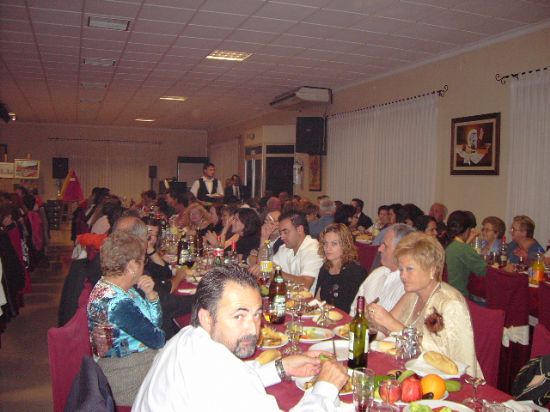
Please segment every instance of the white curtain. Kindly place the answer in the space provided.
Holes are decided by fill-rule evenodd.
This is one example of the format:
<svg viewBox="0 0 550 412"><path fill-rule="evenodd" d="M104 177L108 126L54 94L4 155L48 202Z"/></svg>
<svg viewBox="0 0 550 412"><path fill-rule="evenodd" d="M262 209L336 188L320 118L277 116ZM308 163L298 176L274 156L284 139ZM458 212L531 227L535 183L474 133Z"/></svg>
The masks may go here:
<svg viewBox="0 0 550 412"><path fill-rule="evenodd" d="M69 167L74 169L80 181L85 197L89 195L93 186L109 187L112 193L121 197L125 200L133 199L139 201L141 192L150 188L150 180L148 176L149 166L154 165L158 166L160 144L156 142L92 141L63 139L55 141L55 150L56 156L69 158Z"/></svg>
<svg viewBox="0 0 550 412"><path fill-rule="evenodd" d="M224 184L226 178L230 177L234 174L239 174L239 141L237 137L235 139L213 144L209 146L209 150L208 152L210 161L216 165L216 177ZM244 181L243 175L241 178Z"/></svg>
<svg viewBox="0 0 550 412"><path fill-rule="evenodd" d="M508 166L508 181L506 219L507 225L515 215L526 215L532 218L536 225L535 238L545 247L550 235L550 220L548 216L550 206L550 72L540 72L528 76L517 81L512 80L511 87L511 123Z"/></svg>
<svg viewBox="0 0 550 412"><path fill-rule="evenodd" d="M349 203L352 198L357 197L365 201L365 212L374 218L378 206L397 202L404 203L414 203L427 212L435 196L435 178L437 146L436 131L437 109L437 96L429 96L408 101L332 116L328 121L328 194L334 199Z"/></svg>

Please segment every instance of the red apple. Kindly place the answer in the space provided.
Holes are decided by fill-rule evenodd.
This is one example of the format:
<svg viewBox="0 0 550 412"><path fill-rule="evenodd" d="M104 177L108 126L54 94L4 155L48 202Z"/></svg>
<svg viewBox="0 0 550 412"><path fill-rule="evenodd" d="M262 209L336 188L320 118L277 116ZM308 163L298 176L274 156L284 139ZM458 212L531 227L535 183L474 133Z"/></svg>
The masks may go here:
<svg viewBox="0 0 550 412"><path fill-rule="evenodd" d="M405 379L401 384L401 400L404 402L413 402L422 399L422 389L420 380L413 376Z"/></svg>
<svg viewBox="0 0 550 412"><path fill-rule="evenodd" d="M379 388L379 392L381 399L390 403L394 403L400 400L401 394L401 386L397 380L386 380L381 383Z"/></svg>

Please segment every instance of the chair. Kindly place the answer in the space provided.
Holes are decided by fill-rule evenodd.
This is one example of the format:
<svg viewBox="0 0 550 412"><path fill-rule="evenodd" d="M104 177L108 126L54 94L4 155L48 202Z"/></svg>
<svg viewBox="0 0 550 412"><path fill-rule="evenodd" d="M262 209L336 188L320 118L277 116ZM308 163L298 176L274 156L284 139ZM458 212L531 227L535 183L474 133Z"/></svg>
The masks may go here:
<svg viewBox="0 0 550 412"><path fill-rule="evenodd" d="M538 319L541 324L545 326L547 330L550 330L550 283L545 281L546 282L540 282L538 292Z"/></svg>
<svg viewBox="0 0 550 412"><path fill-rule="evenodd" d="M531 350L531 359L542 355L546 355L550 354L550 331L543 324L539 323L534 329L532 349Z"/></svg>
<svg viewBox="0 0 550 412"><path fill-rule="evenodd" d="M50 328L48 331L48 351L51 377L54 412L62 412L63 410L74 379L80 369L81 361L84 356L92 354L89 337L86 307L81 306L71 320L64 326L57 328Z"/></svg>
<svg viewBox="0 0 550 412"><path fill-rule="evenodd" d="M488 308L504 310L505 316L503 342L504 347L501 351L499 382L498 388L509 394L512 381L521 367L529 360L529 289L528 276L524 274L509 273L489 267L486 278L486 299Z"/></svg>
<svg viewBox="0 0 550 412"><path fill-rule="evenodd" d="M468 304L472 321L473 330L476 355L487 383L492 386L496 386L498 381L499 367L501 347L505 315L504 311L499 309L487 309L474 302L468 300Z"/></svg>
<svg viewBox="0 0 550 412"><path fill-rule="evenodd" d="M473 296L484 299L486 298L486 278L483 276L478 276L474 273L470 273L469 280L467 288L471 296Z"/></svg>
<svg viewBox="0 0 550 412"><path fill-rule="evenodd" d="M357 242L355 244L357 248L358 254L359 262L364 269L369 273L375 260L378 250L378 246L371 245L367 245Z"/></svg>

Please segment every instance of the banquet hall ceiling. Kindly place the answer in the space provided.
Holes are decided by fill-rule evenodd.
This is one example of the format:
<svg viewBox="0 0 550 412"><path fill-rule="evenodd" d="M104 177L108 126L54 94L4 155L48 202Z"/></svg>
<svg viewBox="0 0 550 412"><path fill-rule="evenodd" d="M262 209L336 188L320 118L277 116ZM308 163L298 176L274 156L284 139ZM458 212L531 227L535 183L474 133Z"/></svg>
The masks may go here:
<svg viewBox="0 0 550 412"><path fill-rule="evenodd" d="M270 110L269 102L276 96L293 88L305 85L337 89L400 69L502 34L540 23L550 18L550 0L15 0L0 0L0 99L24 122L45 122L197 129L210 130L258 116ZM88 27L89 17L105 17L129 21L128 31ZM254 53L246 61L238 62L204 59L212 50L227 50ZM165 95L187 96L186 102L158 100ZM155 123L137 123L136 118L155 118Z"/></svg>

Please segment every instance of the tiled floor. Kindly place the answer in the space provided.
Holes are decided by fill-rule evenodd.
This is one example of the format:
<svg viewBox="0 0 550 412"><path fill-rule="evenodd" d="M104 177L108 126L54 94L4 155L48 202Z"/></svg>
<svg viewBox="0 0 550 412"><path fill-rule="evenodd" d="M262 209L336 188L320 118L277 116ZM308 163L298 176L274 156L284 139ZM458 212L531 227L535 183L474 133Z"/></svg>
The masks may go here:
<svg viewBox="0 0 550 412"><path fill-rule="evenodd" d="M52 400L47 348L47 329L56 325L57 319L57 311L63 280L67 272L68 264L66 257L70 255L71 249L69 237L69 232L65 227L64 231L51 231L52 237L48 251L49 264L35 270L32 275L32 293L25 295L25 305L21 310L19 316L11 321L2 336L2 346L0 350L0 412L44 412L52 410Z"/></svg>

